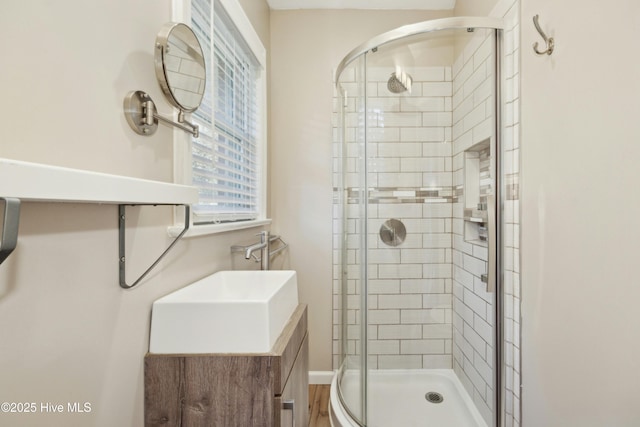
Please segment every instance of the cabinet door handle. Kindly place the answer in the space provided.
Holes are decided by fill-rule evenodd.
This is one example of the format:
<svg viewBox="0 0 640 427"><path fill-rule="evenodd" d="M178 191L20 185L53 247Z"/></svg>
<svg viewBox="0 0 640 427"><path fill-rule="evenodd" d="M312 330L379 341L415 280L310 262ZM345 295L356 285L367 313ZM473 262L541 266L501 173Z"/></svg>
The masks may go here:
<svg viewBox="0 0 640 427"><path fill-rule="evenodd" d="M292 427L295 427L295 401L294 399L290 399L288 400L283 400L282 405L282 409L285 410L291 410L292 412Z"/></svg>

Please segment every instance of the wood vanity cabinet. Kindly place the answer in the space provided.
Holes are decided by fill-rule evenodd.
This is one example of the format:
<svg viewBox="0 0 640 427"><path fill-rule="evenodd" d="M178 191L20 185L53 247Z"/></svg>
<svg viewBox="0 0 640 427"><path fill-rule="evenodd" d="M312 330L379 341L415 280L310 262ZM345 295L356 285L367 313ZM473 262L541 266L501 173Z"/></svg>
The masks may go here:
<svg viewBox="0 0 640 427"><path fill-rule="evenodd" d="M308 361L307 306L301 303L293 313L270 353L231 354L146 354L144 361L144 386L145 426L210 427L306 427L308 423ZM220 327L233 327L233 325L220 325Z"/></svg>

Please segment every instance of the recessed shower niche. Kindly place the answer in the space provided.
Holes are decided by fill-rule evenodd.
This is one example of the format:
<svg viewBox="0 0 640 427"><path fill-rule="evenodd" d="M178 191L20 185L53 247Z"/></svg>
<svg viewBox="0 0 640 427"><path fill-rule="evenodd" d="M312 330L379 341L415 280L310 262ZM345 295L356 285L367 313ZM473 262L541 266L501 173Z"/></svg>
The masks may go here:
<svg viewBox="0 0 640 427"><path fill-rule="evenodd" d="M464 237L465 241L483 246L487 246L488 235L487 230L488 213L487 208L487 196L492 194L491 159L490 155L491 151L490 140L486 139L472 146L464 152Z"/></svg>

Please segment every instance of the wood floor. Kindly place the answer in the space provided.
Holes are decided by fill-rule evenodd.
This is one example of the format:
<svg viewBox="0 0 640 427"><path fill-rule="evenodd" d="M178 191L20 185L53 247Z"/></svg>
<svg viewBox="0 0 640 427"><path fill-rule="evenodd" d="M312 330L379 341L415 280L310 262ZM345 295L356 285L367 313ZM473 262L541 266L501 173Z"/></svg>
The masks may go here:
<svg viewBox="0 0 640 427"><path fill-rule="evenodd" d="M330 394L330 385L319 385L311 384L309 387L309 411L310 415L309 420L309 427L330 427L330 424L328 410L328 405Z"/></svg>

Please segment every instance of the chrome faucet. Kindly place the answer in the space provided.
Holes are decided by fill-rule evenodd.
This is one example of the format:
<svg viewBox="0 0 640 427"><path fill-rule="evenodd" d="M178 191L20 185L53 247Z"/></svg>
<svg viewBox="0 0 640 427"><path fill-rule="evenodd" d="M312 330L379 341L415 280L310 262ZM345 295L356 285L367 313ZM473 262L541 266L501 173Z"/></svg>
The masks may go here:
<svg viewBox="0 0 640 427"><path fill-rule="evenodd" d="M240 245L235 245L231 246L231 252L233 253L242 252L247 260L252 258L257 262L261 262L261 270L270 270L270 258L287 249L288 244L281 239L279 235L271 235L269 231L263 231L256 235L260 236L260 242L248 246ZM272 251L271 248L275 245L271 243L279 241L280 242L275 244L276 249ZM260 251L260 258L254 254L256 251Z"/></svg>
<svg viewBox="0 0 640 427"><path fill-rule="evenodd" d="M260 238L260 242L249 246L245 248L244 255L246 260L250 259L254 251L260 250L261 252L260 260L261 264L261 270L269 270L270 246L270 240L269 231L263 231L259 234Z"/></svg>

